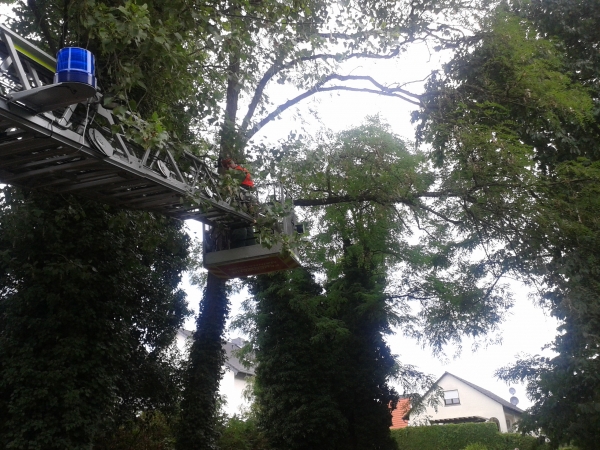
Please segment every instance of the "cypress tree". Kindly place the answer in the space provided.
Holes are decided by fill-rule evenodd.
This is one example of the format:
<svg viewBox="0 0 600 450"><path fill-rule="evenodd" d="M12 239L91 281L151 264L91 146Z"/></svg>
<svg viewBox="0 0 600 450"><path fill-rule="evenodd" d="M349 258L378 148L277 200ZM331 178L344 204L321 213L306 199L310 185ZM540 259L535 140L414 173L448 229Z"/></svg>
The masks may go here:
<svg viewBox="0 0 600 450"><path fill-rule="evenodd" d="M273 448L306 449L392 449L396 447L389 434L391 421L390 404L397 402L397 393L386 384L396 364L382 336L389 328L383 284L372 267L360 266L357 258L350 257L342 263L344 275L329 284L326 292L305 269L259 277L249 283L257 301L256 315L257 375L255 389L259 422Z"/></svg>
<svg viewBox="0 0 600 450"><path fill-rule="evenodd" d="M187 265L188 238L179 222L144 213L121 211L86 200L23 192L6 187L0 207L0 447L16 449L88 449L96 439L145 410L159 409L173 413L177 399L177 373L166 353L187 312L184 293L178 288L181 273Z"/></svg>
<svg viewBox="0 0 600 450"><path fill-rule="evenodd" d="M225 281L213 276L209 276L204 292L203 300L200 304L200 311L197 317L195 330L184 380L184 389L181 407L182 413L177 432L177 448L182 450L203 449L215 448L218 436L217 421L219 384L223 373L223 365L225 361L225 354L222 346L224 330L229 311L229 305Z"/></svg>

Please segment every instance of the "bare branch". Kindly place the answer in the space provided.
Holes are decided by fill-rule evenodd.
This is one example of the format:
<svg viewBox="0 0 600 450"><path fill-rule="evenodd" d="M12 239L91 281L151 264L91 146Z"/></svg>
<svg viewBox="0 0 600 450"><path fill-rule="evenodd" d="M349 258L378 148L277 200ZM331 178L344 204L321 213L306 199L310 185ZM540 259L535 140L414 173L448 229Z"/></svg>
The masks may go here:
<svg viewBox="0 0 600 450"><path fill-rule="evenodd" d="M399 88L406 86L410 84L420 83L426 81L433 76L433 75L439 73L437 72L439 71L435 70L428 75L424 78L419 80L412 80L398 85Z"/></svg>
<svg viewBox="0 0 600 450"><path fill-rule="evenodd" d="M265 73L255 89L253 97L243 121L240 130L242 135L246 134L247 130L258 105L262 97L267 84L271 81L274 76L286 70L291 69L304 62L322 60L334 60L339 62L357 58L374 59L392 59L398 55L402 46L408 43L416 41L416 39L410 38L397 45L395 49L391 52L386 54L381 54L366 52L346 54L318 54L307 56L297 58L284 64L277 60L273 64Z"/></svg>
<svg viewBox="0 0 600 450"><path fill-rule="evenodd" d="M413 100L411 97L419 99L419 95L411 93L400 88L387 88L368 76L343 76L334 74L327 77L319 82L316 86L279 106L250 130L246 132L245 139L248 140L258 132L263 127L286 110L308 97L321 92L334 91L346 91L359 92L386 96L398 98L418 106L422 104L417 100ZM340 86L320 87L325 83L333 79L344 80L362 80L371 82L380 90L365 88L358 88L347 86Z"/></svg>
<svg viewBox="0 0 600 450"><path fill-rule="evenodd" d="M246 115L243 120L240 132L242 136L245 135L250 122L262 97L267 84L274 76L282 70L285 65L281 65L277 60L267 71L263 76L257 86L255 90L254 95L250 104Z"/></svg>
<svg viewBox="0 0 600 450"><path fill-rule="evenodd" d="M334 75L329 76L327 81L334 79L341 81L346 81L350 80L357 81L368 81L374 85L383 92L392 93L396 94L399 93L405 96L410 97L417 99L417 102L412 101L410 102L420 106L421 95L415 94L400 87L391 88L383 85L378 82L370 76L350 75L343 76L334 74Z"/></svg>

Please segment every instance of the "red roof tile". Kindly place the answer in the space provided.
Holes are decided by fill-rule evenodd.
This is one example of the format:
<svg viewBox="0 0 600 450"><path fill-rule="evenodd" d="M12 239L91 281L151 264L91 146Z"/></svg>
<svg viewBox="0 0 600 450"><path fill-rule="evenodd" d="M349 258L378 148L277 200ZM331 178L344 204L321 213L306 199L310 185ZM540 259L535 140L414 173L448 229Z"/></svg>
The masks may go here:
<svg viewBox="0 0 600 450"><path fill-rule="evenodd" d="M393 429L404 428L408 426L408 420L405 420L404 417L407 412L410 408L410 398L399 399L396 409L392 411L392 426L389 428Z"/></svg>

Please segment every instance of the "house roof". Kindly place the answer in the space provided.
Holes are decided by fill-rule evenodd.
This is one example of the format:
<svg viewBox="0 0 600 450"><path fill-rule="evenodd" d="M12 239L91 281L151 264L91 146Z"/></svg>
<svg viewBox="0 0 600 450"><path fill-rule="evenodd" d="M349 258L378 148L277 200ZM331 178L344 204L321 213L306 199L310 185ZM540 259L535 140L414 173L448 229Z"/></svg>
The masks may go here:
<svg viewBox="0 0 600 450"><path fill-rule="evenodd" d="M397 407L392 412L392 424L391 429L404 428L408 426L408 417L406 417L410 409L410 398L400 398L398 402Z"/></svg>
<svg viewBox="0 0 600 450"><path fill-rule="evenodd" d="M229 369L233 371L234 375L240 374L245 375L255 375L254 367L247 368L242 363L237 356L237 351L241 349L245 342L240 338L236 338L231 341L223 344L223 348L226 354L226 359L225 364ZM193 332L185 329L179 329L178 332L184 339L193 339Z"/></svg>
<svg viewBox="0 0 600 450"><path fill-rule="evenodd" d="M241 349L243 344L242 340L238 338L224 344L223 347L226 353L226 365L237 375L238 373L246 375L255 375L254 368L252 367L245 367L242 363L237 356L237 352Z"/></svg>
<svg viewBox="0 0 600 450"><path fill-rule="evenodd" d="M518 413L523 413L524 411L516 406L496 395L491 392L457 376L447 371L436 381L436 385L445 375L450 375L490 398L495 401L499 403L504 407Z"/></svg>

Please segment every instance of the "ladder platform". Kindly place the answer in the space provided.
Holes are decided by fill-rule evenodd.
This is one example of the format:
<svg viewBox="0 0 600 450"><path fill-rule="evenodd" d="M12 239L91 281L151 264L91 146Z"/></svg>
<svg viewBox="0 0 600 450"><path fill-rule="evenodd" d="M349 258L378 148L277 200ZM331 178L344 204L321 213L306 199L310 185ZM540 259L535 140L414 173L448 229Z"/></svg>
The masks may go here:
<svg viewBox="0 0 600 450"><path fill-rule="evenodd" d="M42 117L35 117L22 113L22 107L16 105L11 107L0 99L0 181L29 188L46 190L58 193L70 193L82 195L124 208L147 210L183 219L193 219L215 226L219 224L228 227L243 226L255 222L252 217L221 200L210 198L202 194L201 190L171 177L165 177L156 166L152 168L143 165L141 160L133 155L115 151L110 153L95 146L87 139L68 130L62 130ZM99 134L98 129L92 129L87 133L90 139Z"/></svg>
<svg viewBox="0 0 600 450"><path fill-rule="evenodd" d="M119 128L117 119L97 101L88 102L99 98L94 86L69 80L54 84L56 59L0 24L0 182L58 193L70 193L94 198L102 202L124 208L145 210L183 219L194 219L220 229L229 229L251 225L255 219L223 198L219 192L219 175L210 167L211 161L171 147L160 149L144 149L114 131Z"/></svg>
<svg viewBox="0 0 600 450"><path fill-rule="evenodd" d="M64 107L86 101L96 95L96 89L89 85L77 82L63 82L11 93L8 97L9 103L21 103L38 113L52 111Z"/></svg>
<svg viewBox="0 0 600 450"><path fill-rule="evenodd" d="M279 243L268 249L259 244L231 249L205 253L203 261L204 267L211 273L220 278L228 279L233 278L264 274L272 272L300 267L299 259L292 251L282 252L282 244Z"/></svg>

